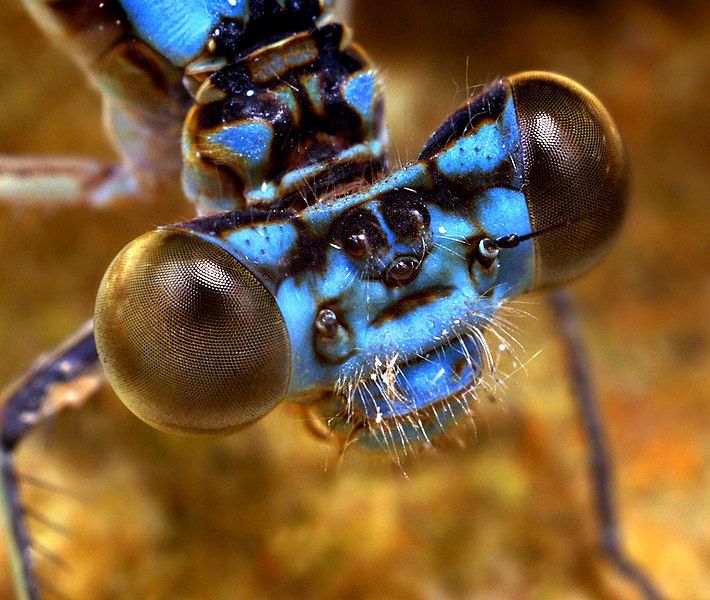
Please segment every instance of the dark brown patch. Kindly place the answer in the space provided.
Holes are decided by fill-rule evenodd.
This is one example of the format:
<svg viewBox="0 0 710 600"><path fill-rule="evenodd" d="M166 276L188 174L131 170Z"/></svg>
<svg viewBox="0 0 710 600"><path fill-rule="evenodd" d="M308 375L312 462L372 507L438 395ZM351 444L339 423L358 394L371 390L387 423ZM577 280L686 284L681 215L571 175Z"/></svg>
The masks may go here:
<svg viewBox="0 0 710 600"><path fill-rule="evenodd" d="M295 212L291 210L271 210L249 209L219 213L167 226L167 228L179 228L215 236L220 236L225 232L261 224L282 222L295 218Z"/></svg>
<svg viewBox="0 0 710 600"><path fill-rule="evenodd" d="M455 375L460 378L463 374L465 370L468 365L466 358L460 358L453 363L452 368Z"/></svg>
<svg viewBox="0 0 710 600"><path fill-rule="evenodd" d="M399 319L404 315L415 310L451 295L452 288L446 287L430 289L406 296L384 310L372 321L371 325L378 327L386 323Z"/></svg>

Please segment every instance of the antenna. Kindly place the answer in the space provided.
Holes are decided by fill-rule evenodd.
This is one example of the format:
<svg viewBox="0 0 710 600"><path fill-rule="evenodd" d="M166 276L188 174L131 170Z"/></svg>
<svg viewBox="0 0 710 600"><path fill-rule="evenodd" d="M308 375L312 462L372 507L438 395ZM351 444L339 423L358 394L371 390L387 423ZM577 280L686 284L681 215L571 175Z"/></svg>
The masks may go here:
<svg viewBox="0 0 710 600"><path fill-rule="evenodd" d="M489 267L498 255L501 249L515 248L521 243L528 240L592 217L605 208L598 208L593 211L589 211L577 217L558 222L539 230L522 235L514 234L510 234L493 239L489 238L485 238L481 239L478 245L478 259L480 263L487 267Z"/></svg>
<svg viewBox="0 0 710 600"><path fill-rule="evenodd" d="M563 227L574 224L592 217L600 211L606 209L597 207L594 211L589 211L577 217L558 222L539 230L522 235L514 234L510 234L494 239L487 238L481 241L482 245L488 253L502 249L513 248L525 241L545 234Z"/></svg>

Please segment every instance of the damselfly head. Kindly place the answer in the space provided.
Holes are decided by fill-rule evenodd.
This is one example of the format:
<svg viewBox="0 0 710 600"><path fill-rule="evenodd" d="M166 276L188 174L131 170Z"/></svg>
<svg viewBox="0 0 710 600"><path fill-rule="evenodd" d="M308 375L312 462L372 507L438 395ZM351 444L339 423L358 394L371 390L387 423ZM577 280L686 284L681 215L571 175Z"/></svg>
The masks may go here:
<svg viewBox="0 0 710 600"><path fill-rule="evenodd" d="M148 423L167 430L199 434L232 432L256 421L283 400L311 404L334 434L368 447L396 447L415 442L426 443L450 429L452 421L469 414L479 388L489 386L495 366L494 348L515 345L505 315L505 301L532 289L559 284L588 270L607 250L620 225L625 205L627 167L621 139L607 112L589 92L563 77L542 73L528 73L501 80L456 111L431 137L418 161L352 193L301 209L220 213L149 233L128 245L108 268L96 304L96 341L109 381L129 408Z"/></svg>
<svg viewBox="0 0 710 600"><path fill-rule="evenodd" d="M190 434L225 434L245 427L265 415L283 399L289 384L291 365L290 342L283 318L274 298L259 278L223 247L187 231L164 229L147 233L126 246L109 267L100 286L95 310L95 334L98 351L109 381L125 405L140 418L159 429Z"/></svg>

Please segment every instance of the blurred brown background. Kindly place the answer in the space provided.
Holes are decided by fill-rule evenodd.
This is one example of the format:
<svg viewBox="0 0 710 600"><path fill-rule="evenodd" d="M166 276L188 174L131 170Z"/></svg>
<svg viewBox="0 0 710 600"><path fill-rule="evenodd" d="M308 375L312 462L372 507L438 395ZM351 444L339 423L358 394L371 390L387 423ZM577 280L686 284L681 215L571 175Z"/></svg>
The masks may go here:
<svg viewBox="0 0 710 600"><path fill-rule="evenodd" d="M597 558L585 458L560 353L543 296L527 307L538 319L520 319L529 359L528 374L516 374L503 398L506 408L481 415L478 435L464 447L406 462L407 479L388 461L350 452L339 469L327 448L311 438L288 410L279 410L245 433L219 440L185 440L155 432L134 419L107 390L77 415L67 415L22 448L20 468L79 492L83 500L27 488L28 502L72 531L70 540L38 526L35 534L70 563L70 573L44 562L39 570L70 598L611 598L633 598L633 593ZM355 37L371 54L387 81L394 159L413 159L430 131L478 85L522 69L548 69L574 77L595 92L614 114L628 143L634 174L632 208L621 240L604 264L573 288L582 313L615 460L623 530L630 551L673 598L710 598L710 533L708 403L709 214L708 118L710 14L705 1L654 3L631 0L584 2L478 2L471 0L359 0L354 13ZM189 205L169 201L95 214L79 209L0 209L0 382L7 382L38 354L61 340L91 312L96 287L106 265L124 243L153 225L191 216ZM0 4L0 152L112 155L100 126L99 103L73 65L41 36L15 0ZM0 598L12 597L4 549L0 544Z"/></svg>

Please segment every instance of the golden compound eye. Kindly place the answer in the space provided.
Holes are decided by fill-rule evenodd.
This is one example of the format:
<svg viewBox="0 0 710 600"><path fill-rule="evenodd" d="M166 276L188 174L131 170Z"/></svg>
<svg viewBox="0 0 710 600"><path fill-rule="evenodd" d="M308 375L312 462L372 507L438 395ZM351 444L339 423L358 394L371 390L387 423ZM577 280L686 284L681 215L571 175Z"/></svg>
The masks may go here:
<svg viewBox="0 0 710 600"><path fill-rule="evenodd" d="M510 78L521 135L525 174L525 191L533 232L564 224L535 238L536 268L536 285L544 287L562 283L588 270L606 251L619 229L625 212L627 185L627 163L623 144L618 131L609 114L597 99L583 87L564 77L548 73L532 72L517 75Z"/></svg>
<svg viewBox="0 0 710 600"><path fill-rule="evenodd" d="M95 333L98 352L111 385L128 408L147 423L163 430L193 434L221 434L238 430L268 413L283 399L289 385L291 362L290 342L284 320L274 298L259 279L227 251L216 244L183 230L157 230L144 235L126 246L114 260L103 278L96 301Z"/></svg>

